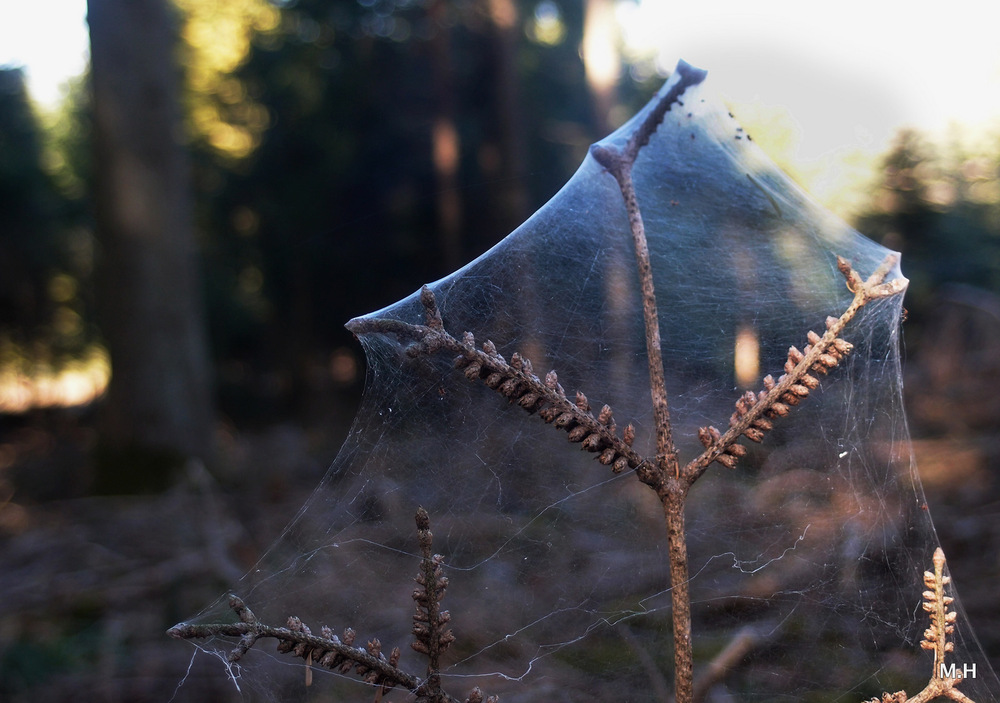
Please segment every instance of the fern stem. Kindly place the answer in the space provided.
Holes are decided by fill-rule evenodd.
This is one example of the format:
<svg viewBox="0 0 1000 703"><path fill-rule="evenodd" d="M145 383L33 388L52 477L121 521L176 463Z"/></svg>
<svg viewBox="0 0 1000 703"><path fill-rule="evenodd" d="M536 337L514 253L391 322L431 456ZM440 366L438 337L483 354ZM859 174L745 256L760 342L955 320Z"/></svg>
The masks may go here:
<svg viewBox="0 0 1000 703"><path fill-rule="evenodd" d="M687 492L684 484L676 478L668 478L668 491L663 501L668 537L668 550L670 569L675 675L675 699L678 703L693 701L693 661L691 611L689 588L688 561L685 526L684 505Z"/></svg>

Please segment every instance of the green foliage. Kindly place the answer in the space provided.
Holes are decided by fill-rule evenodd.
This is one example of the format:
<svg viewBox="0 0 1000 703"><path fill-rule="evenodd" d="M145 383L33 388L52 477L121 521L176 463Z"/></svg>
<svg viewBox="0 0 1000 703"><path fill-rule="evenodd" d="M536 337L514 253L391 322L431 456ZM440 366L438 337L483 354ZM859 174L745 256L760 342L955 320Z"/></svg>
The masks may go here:
<svg viewBox="0 0 1000 703"><path fill-rule="evenodd" d="M90 305L85 288L93 257L87 226L82 177L86 159L79 111L86 108L82 100L57 118L49 132L44 132L30 105L21 70L0 70L0 354L3 367L41 362L58 366L81 354L94 335L88 323Z"/></svg>
<svg viewBox="0 0 1000 703"><path fill-rule="evenodd" d="M893 148L883 159L880 186L874 195L871 210L859 220L857 228L888 246L900 250L911 282L906 305L918 325L936 290L949 282L960 282L1000 293L1000 157L994 147L972 152L955 143L945 148L935 148L919 133L907 130L900 133Z"/></svg>

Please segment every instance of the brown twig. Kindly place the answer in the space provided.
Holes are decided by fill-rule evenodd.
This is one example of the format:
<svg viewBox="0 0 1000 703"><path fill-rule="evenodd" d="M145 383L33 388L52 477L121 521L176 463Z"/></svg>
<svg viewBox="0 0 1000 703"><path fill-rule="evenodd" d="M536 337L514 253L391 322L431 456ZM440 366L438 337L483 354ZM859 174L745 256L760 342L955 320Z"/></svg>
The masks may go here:
<svg viewBox="0 0 1000 703"><path fill-rule="evenodd" d="M199 639L217 637L240 637L239 641L228 657L230 662L237 662L261 639L273 638L278 641L277 650L306 660L306 685L311 685L311 669L313 665L347 674L353 671L367 683L378 688L376 700L396 686L404 687L413 694L417 703L461 703L440 687L440 657L456 637L445 626L450 620L450 614L439 607L449 581L442 573L443 556L431 554L433 537L427 512L419 507L416 516L418 539L422 554L421 567L416 580L420 587L412 593L417 606L413 619L413 633L416 638L411 647L429 657L428 676L423 680L397 667L401 654L398 647L393 649L388 658L382 653L381 643L376 637L363 648L354 646L356 632L348 627L340 638L324 625L319 636L313 635L309 627L297 617L288 617L287 628L273 627L260 622L239 596L231 595L229 605L239 619L240 623L216 623L201 625L182 623L169 629L166 634L177 639ZM483 703L484 697L477 686L470 693L464 703ZM490 696L485 703L499 703L499 696Z"/></svg>
<svg viewBox="0 0 1000 703"><path fill-rule="evenodd" d="M679 467L676 449L673 441L661 348L661 338L653 277L643 219L631 175L633 165L641 148L646 145L666 114L688 88L702 82L707 74L681 61L676 68L680 79L659 100L631 137L622 151L598 144L591 147L590 153L615 179L619 186L625 204L633 242L642 299L649 374L657 441L657 469L660 486L653 486L661 493L663 479L669 474L678 475Z"/></svg>
<svg viewBox="0 0 1000 703"><path fill-rule="evenodd" d="M772 428L772 419L788 414L790 406L799 405L820 382L814 374L826 374L851 352L853 346L840 338L840 334L861 308L872 301L902 293L908 284L905 278L897 278L885 283L885 278L898 261L897 255L889 255L867 280L863 280L845 259L838 257L838 268L845 277L848 287L855 294L852 302L839 318L828 317L826 321L827 330L822 337L810 331L808 335L809 342L801 352L794 346L790 347L784 373L776 383L771 375L764 378L764 389L757 394L749 391L737 401L736 411L731 418L729 429L722 435L712 426L700 429L699 437L706 448L704 452L686 465L681 474L689 485L696 481L712 462L718 462L731 469L746 451L737 441L742 435L755 442L761 442L765 432Z"/></svg>
<svg viewBox="0 0 1000 703"><path fill-rule="evenodd" d="M739 631L735 637L714 657L696 681L692 697L693 703L704 701L712 687L723 680L730 671L737 666L755 648L759 645L762 638L758 632L752 627L746 627Z"/></svg>
<svg viewBox="0 0 1000 703"><path fill-rule="evenodd" d="M391 334L410 342L405 353L413 358L443 352L458 353L455 364L472 381L478 380L528 411L568 433L568 438L589 451L599 453L598 460L618 472L634 468L639 479L655 490L663 506L668 539L675 660L675 697L678 702L691 701L694 693L688 565L684 510L688 490L713 461L732 468L746 450L736 442L741 436L760 442L774 419L789 414L791 406L797 405L820 383L813 374L825 373L837 366L852 347L838 336L863 306L872 301L901 293L906 288L906 278L884 281L898 260L890 254L867 280L862 278L845 259L838 257L838 266L855 298L839 318L828 317L826 333L821 337L810 331L804 351L790 348L784 374L777 382L769 375L760 394L748 393L739 399L725 435L710 426L699 431L706 450L681 469L671 470L662 450L670 435L666 396L653 392L665 405L656 423L666 422L666 432L658 432L657 457L643 457L632 448L634 429L630 424L619 437L610 407L606 406L594 418L587 397L579 391L571 402L552 370L543 381L534 375L531 361L515 352L508 363L490 340L477 349L472 332L465 333L461 342L446 331L432 291L425 285L420 293L427 324L417 325L389 319L357 319L348 325L355 334L370 333ZM658 346L659 338L654 325L654 332L646 336Z"/></svg>
<svg viewBox="0 0 1000 703"><path fill-rule="evenodd" d="M448 578L442 574L443 555L432 555L433 536L427 512L421 506L416 515L418 538L422 554L421 568L416 580L420 587L413 592L412 596L417 605L413 620L413 633L417 639L410 646L428 657L427 679L424 685L429 702L436 703L444 700L440 686L440 657L455 639L452 631L444 628L450 620L449 612L440 610L440 602L443 598L448 584Z"/></svg>
<svg viewBox="0 0 1000 703"><path fill-rule="evenodd" d="M405 352L413 358L445 351L459 354L453 363L471 381L480 381L531 414L537 413L543 420L566 432L569 441L580 444L583 449L598 454L598 462L610 466L617 474L629 468L638 469L641 476L651 477L652 462L647 462L631 447L635 436L634 427L628 424L619 437L611 408L605 404L595 418L586 395L578 391L574 400L568 399L555 371L549 371L543 380L534 374L531 360L517 353L513 354L509 363L497 350L492 341L487 340L480 349L475 346L475 338L471 332L465 332L461 342L444 329L433 292L425 285L420 293L425 312L426 325L415 325L391 319L354 319L347 326L354 334L373 333L393 334L401 339L413 341Z"/></svg>
<svg viewBox="0 0 1000 703"><path fill-rule="evenodd" d="M955 598L945 595L945 588L951 581L951 577L943 575L946 562L943 550L939 547L935 550L932 560L934 571L925 571L923 575L924 584L928 590L923 592L923 609L929 613L930 625L924 632L921 648L934 651L932 675L926 687L917 694L908 698L904 690L893 694L884 693L881 700L876 698L865 703L927 703L941 696L962 703L976 703L956 688L964 679L960 676L952 677L946 676L946 665L947 653L954 651L954 644L949 637L954 632L957 613L949 608Z"/></svg>
<svg viewBox="0 0 1000 703"><path fill-rule="evenodd" d="M353 669L369 683L382 686L401 686L413 691L419 690L424 682L396 667L400 655L397 648L387 660L382 654L377 639L366 648L354 647L355 632L348 627L342 640L324 626L322 636L313 635L308 627L296 617L289 617L288 627L274 627L261 623L241 599L234 595L230 599L229 605L240 619L239 623L217 623L201 625L183 623L175 626L166 631L169 636L180 639L198 639L224 636L240 638L239 644L229 653L229 662L237 662L261 639L273 638L279 641L278 651L311 660L314 665L347 673Z"/></svg>

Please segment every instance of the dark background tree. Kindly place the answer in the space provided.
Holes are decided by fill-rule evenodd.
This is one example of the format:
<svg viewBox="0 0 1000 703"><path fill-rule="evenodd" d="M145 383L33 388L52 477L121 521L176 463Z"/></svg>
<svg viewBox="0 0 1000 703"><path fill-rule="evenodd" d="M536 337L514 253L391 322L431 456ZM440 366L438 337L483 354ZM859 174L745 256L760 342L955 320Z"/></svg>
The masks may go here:
<svg viewBox="0 0 1000 703"><path fill-rule="evenodd" d="M100 244L99 289L100 326L110 352L113 376L102 410L102 440L105 450L98 474L112 472L116 481L158 482L151 474L163 471L183 456L208 456L213 431L209 359L202 308L199 253L195 237L189 160L180 139L179 76L173 59L176 48L175 20L167 0L93 0L87 5L91 38L91 78L93 94L95 174L94 185L97 240Z"/></svg>

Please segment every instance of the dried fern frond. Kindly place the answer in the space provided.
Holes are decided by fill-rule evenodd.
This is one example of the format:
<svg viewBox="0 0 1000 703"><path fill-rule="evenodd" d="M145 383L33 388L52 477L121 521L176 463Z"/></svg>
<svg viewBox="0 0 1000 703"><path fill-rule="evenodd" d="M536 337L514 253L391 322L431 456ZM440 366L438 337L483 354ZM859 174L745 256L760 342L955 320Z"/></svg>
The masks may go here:
<svg viewBox="0 0 1000 703"><path fill-rule="evenodd" d="M761 442L766 432L773 428L773 420L785 416L819 386L818 375L830 373L853 350L852 345L841 338L840 334L863 306L874 300L895 295L905 290L905 279L884 280L897 262L897 255L889 255L868 279L863 279L844 258L838 256L838 266L854 296L852 302L839 318L826 318L826 331L822 336L810 330L807 335L807 343L801 351L795 346L790 346L784 368L785 373L776 380L770 374L763 379L764 389L756 393L748 391L736 401L736 408L730 419L728 430L724 434L712 426L700 428L698 435L705 451L685 467L683 474L690 484L714 461L733 469L747 450L737 442L742 436L754 442Z"/></svg>
<svg viewBox="0 0 1000 703"><path fill-rule="evenodd" d="M413 633L417 639L410 645L413 649L429 657L428 673L435 676L439 670L439 658L455 639L453 632L445 627L450 620L450 612L440 610L440 602L444 597L449 581L443 574L442 567L444 556L432 553L433 536L427 512L422 507L417 510L416 520L422 556L420 571L415 580L420 587L413 592L412 597L416 604L416 610L413 616Z"/></svg>
<svg viewBox="0 0 1000 703"><path fill-rule="evenodd" d="M240 623L180 624L167 631L168 636L180 639L198 639L224 636L240 638L238 645L231 651L228 658L230 662L237 662L261 639L277 639L277 653L288 654L304 659L307 665L305 680L307 687L312 681L312 665L346 674L354 673L367 683L377 688L376 701L393 688L399 686L411 692L419 703L461 703L440 688L439 664L440 656L456 638L447 626L451 614L439 609L449 581L442 573L443 556L431 554L433 537L427 512L421 507L416 516L418 539L423 557L416 581L421 587L412 593L417 606L413 619L413 632L416 638L411 647L429 657L428 676L422 679L399 668L400 648L394 647L386 658L379 639L373 638L363 647L354 647L358 633L347 627L339 638L330 628L323 625L319 637L298 617L289 617L285 628L273 627L261 622L239 597L231 595L229 605L239 618ZM469 694L464 703L483 703L483 692L477 686ZM499 703L499 696L490 696L485 703Z"/></svg>
<svg viewBox="0 0 1000 703"><path fill-rule="evenodd" d="M376 638L363 648L353 646L357 634L350 627L345 630L341 639L327 627L323 627L320 636L313 635L310 628L297 617L289 617L286 628L272 627L260 622L240 598L231 595L229 605L241 621L234 624L178 625L168 630L167 634L178 639L192 639L222 636L240 636L240 643L229 654L229 662L239 661L258 640L270 638L278 640L277 651L305 659L308 664L346 673L353 671L367 682L387 690L398 685L414 691L424 682L397 667L400 655L399 648L394 648L387 659L381 651L381 645ZM312 680L307 670L307 684Z"/></svg>
<svg viewBox="0 0 1000 703"><path fill-rule="evenodd" d="M957 612L949 609L955 598L945 594L945 588L952 580L944 574L946 560L943 550L938 546L932 557L934 570L923 572L923 582L926 589L922 594L924 601L921 607L929 614L930 625L924 632L924 637L920 644L921 648L934 652L932 675L927 685L921 692L909 699L904 691L893 694L884 693L881 699L872 699L864 703L927 703L941 697L965 703L976 703L956 688L964 680L960 674L954 677L947 676L946 658L948 653L954 651L954 644L949 637L954 633Z"/></svg>
<svg viewBox="0 0 1000 703"><path fill-rule="evenodd" d="M461 342L445 330L433 292L425 285L420 296L425 311L426 325L415 325L395 320L354 320L347 327L356 334L378 332L392 334L403 340L413 340L406 350L407 356L416 357L447 351L458 353L453 363L471 381L479 381L531 414L537 413L542 420L566 432L569 441L580 444L583 449L596 454L600 463L611 466L615 473L640 467L644 459L631 448L635 435L634 426L628 425L619 437L611 408L605 404L596 418L591 411L588 398L580 391L572 401L559 382L557 373L552 370L542 379L535 375L531 360L515 352L508 363L492 341L487 339L479 349L472 332L464 332Z"/></svg>

